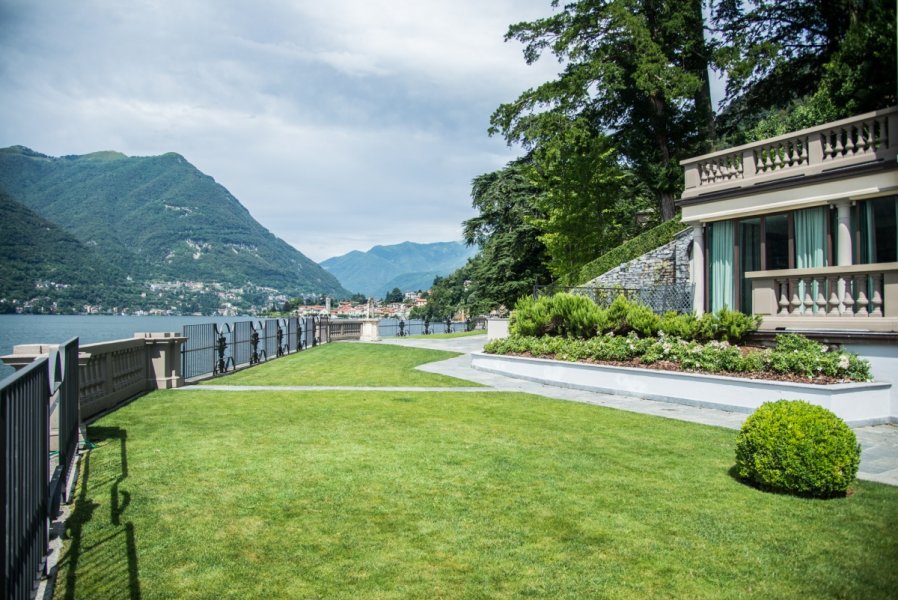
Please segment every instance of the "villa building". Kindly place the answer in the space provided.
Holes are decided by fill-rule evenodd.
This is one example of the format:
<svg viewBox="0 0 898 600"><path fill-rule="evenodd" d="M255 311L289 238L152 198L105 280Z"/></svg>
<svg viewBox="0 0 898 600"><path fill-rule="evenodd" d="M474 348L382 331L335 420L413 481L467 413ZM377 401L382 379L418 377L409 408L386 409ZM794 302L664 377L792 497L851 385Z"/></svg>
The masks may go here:
<svg viewBox="0 0 898 600"><path fill-rule="evenodd" d="M763 316L762 331L783 329L898 333L898 106L685 160L685 190L679 202L683 221L693 227L692 280L695 284L694 307L697 314L725 307Z"/></svg>

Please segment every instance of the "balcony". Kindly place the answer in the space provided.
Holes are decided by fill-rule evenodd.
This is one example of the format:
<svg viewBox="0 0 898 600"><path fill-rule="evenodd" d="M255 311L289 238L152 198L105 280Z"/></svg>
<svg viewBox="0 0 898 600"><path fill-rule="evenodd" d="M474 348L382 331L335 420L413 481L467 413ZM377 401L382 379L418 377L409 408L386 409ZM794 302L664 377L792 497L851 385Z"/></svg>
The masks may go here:
<svg viewBox="0 0 898 600"><path fill-rule="evenodd" d="M744 275L752 290L752 312L763 316L762 328L832 329L889 332L898 331L898 263L879 263L875 264L748 272Z"/></svg>
<svg viewBox="0 0 898 600"><path fill-rule="evenodd" d="M721 151L688 159L681 162L685 170L685 188L680 201L696 200L701 196L730 192L742 192L783 184L789 184L831 174L844 175L854 170L862 170L895 161L898 156L898 106L868 113Z"/></svg>

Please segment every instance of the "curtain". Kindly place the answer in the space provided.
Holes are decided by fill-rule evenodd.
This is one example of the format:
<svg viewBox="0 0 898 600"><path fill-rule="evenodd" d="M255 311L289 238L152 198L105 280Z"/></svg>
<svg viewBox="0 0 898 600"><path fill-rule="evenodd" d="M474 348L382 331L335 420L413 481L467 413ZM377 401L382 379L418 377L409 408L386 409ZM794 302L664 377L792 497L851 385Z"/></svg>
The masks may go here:
<svg viewBox="0 0 898 600"><path fill-rule="evenodd" d="M709 278L709 289L710 311L713 312L724 307L732 308L734 304L734 223L730 221L711 223L709 227Z"/></svg>
<svg viewBox="0 0 898 600"><path fill-rule="evenodd" d="M795 211L794 216L795 266L799 269L817 268L826 266L826 206ZM803 280L799 285L799 298L804 300L807 286ZM819 285L816 281L810 291L812 299L816 300L819 289ZM806 308L802 306L799 312L804 312ZM811 309L816 311L816 305Z"/></svg>

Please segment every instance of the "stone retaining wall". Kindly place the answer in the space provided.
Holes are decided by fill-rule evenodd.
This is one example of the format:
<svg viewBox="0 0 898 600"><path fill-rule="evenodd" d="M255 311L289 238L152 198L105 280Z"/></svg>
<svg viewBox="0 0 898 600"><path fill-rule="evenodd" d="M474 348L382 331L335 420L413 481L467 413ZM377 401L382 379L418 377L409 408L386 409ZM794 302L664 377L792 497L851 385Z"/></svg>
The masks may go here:
<svg viewBox="0 0 898 600"><path fill-rule="evenodd" d="M677 235L674 240L633 260L616 267L585 284L586 287L620 287L630 289L690 283L690 256L693 237L692 229L688 228Z"/></svg>

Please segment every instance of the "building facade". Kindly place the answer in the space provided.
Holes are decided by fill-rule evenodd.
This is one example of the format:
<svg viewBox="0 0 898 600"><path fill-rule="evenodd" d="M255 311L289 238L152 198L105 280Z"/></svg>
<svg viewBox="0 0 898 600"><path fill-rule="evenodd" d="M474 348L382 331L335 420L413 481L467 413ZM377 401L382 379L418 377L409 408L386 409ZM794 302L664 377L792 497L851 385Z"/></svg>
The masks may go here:
<svg viewBox="0 0 898 600"><path fill-rule="evenodd" d="M696 286L694 307L697 314L725 307L763 316L762 329L841 330L898 333L898 107L892 107L773 138L685 160L685 190L679 202L683 221L692 226L694 243L690 274Z"/></svg>

